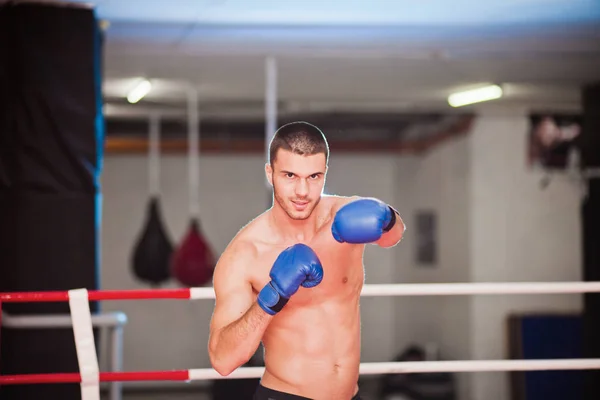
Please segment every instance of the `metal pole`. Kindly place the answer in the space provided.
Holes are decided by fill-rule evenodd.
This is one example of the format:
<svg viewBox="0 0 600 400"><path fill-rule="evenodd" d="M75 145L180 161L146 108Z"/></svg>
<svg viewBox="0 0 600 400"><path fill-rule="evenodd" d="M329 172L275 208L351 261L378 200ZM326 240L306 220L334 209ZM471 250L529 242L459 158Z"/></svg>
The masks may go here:
<svg viewBox="0 0 600 400"><path fill-rule="evenodd" d="M270 56L265 60L265 160L269 162L269 146L277 127L277 73L278 73L276 60ZM272 202L272 194L270 186L267 180L264 181L267 188L267 206L270 206Z"/></svg>
<svg viewBox="0 0 600 400"><path fill-rule="evenodd" d="M159 192L160 172L160 124L161 117L156 113L151 113L149 120L149 147L148 151L149 173L149 194L152 196L158 196Z"/></svg>
<svg viewBox="0 0 600 400"><path fill-rule="evenodd" d="M265 151L268 160L268 151L270 142L276 130L277 120L277 61L272 57L267 57L265 64L265 141Z"/></svg>
<svg viewBox="0 0 600 400"><path fill-rule="evenodd" d="M116 326L111 328L111 372L118 372L122 371L123 365L123 326ZM122 400L122 382L111 382L110 395L111 400Z"/></svg>
<svg viewBox="0 0 600 400"><path fill-rule="evenodd" d="M200 213L199 210L199 155L200 137L198 101L198 91L192 87L188 89L187 109L188 113L188 157L190 201L190 212L192 218L198 218Z"/></svg>

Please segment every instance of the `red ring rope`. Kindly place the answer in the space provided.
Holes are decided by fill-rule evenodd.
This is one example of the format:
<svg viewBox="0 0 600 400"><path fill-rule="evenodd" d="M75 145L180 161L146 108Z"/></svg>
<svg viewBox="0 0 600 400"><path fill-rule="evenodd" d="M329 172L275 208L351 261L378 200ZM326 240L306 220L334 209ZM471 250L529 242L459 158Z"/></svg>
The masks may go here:
<svg viewBox="0 0 600 400"><path fill-rule="evenodd" d="M190 379L188 370L176 370L172 371L159 371L137 372L101 372L99 375L100 382L127 381L186 381ZM40 384L57 383L81 383L81 375L78 373L50 373L48 374L34 374L12 375L6 375L0 376L0 385Z"/></svg>
<svg viewBox="0 0 600 400"><path fill-rule="evenodd" d="M136 300L159 299L191 299L191 292L189 288L182 288L180 289L120 290L102 290L88 291L88 297L90 301L121 300ZM68 291L49 291L45 292L20 292L0 293L0 302L65 302L69 301L69 296Z"/></svg>
<svg viewBox="0 0 600 400"><path fill-rule="evenodd" d="M103 290L87 291L88 301L117 300L175 299L186 299L207 298L207 292L202 288L182 288L178 289L122 290ZM187 381L205 376L206 371L194 370L176 370L172 371L122 372L100 372L97 379L102 382L129 381ZM82 377L80 373L52 373L48 374L6 375L0 375L0 385L59 383L81 383ZM47 291L45 292L0 292L0 303L5 302L69 302L71 291ZM568 292L565 288L558 289L550 284L522 284L520 285L540 286L544 285L547 293L571 293L600 292L600 282L594 283L577 283L576 289L571 282ZM579 365L567 365L562 359L559 365L553 365L552 369L600 369L600 360L592 360L591 364ZM463 364L460 368L454 367L454 371L474 371L472 364L467 369ZM519 365L520 370L535 370L531 365L527 366ZM450 294L467 294L463 287L461 290L455 290ZM408 367L404 362L399 371L406 373ZM507 292L506 287L494 290L493 293ZM519 287L519 293L524 292L524 287ZM507 370L496 367L492 370ZM387 366L382 371L391 371ZM450 371L446 365L443 371ZM211 375L211 380L219 377ZM541 365L535 365L536 371ZM447 288L454 284L446 284ZM422 370L423 363L419 363ZM487 291L492 292L488 286ZM477 370L482 370L479 365ZM512 366L516 370L517 366Z"/></svg>
<svg viewBox="0 0 600 400"><path fill-rule="evenodd" d="M513 282L509 283L476 283L420 284L391 284L365 285L360 296L428 295L432 295L519 294L537 294L600 293L600 282ZM200 288L161 289L131 290L96 290L88 291L88 299L92 301L113 300L180 299L203 299L214 298L214 293L209 286ZM0 302L69 302L69 291L48 291L46 292L16 292L0 293Z"/></svg>
<svg viewBox="0 0 600 400"><path fill-rule="evenodd" d="M92 301L115 300L175 299L191 299L191 292L189 288L175 289L127 290L104 290L88 291L88 299ZM177 370L171 371L125 372L100 372L99 381L103 382L126 381L186 381L190 379L188 370ZM0 375L0 385L40 384L57 383L82 383L81 373L51 373L47 374ZM0 293L0 302L18 303L29 302L69 302L69 291L47 291L45 292L18 292Z"/></svg>

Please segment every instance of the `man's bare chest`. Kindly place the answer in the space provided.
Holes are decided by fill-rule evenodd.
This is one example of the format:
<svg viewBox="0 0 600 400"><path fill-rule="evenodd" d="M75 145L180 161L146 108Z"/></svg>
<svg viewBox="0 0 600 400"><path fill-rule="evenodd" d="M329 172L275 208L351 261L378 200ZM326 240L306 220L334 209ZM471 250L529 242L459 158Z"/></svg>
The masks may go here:
<svg viewBox="0 0 600 400"><path fill-rule="evenodd" d="M297 304L309 301L317 301L321 299L330 299L334 297L350 295L361 289L364 279L364 275L362 259L362 246L343 244L338 243L331 234L329 229L322 229L310 240L303 243L311 247L318 257L323 268L323 280L318 286L308 289L301 287L290 301ZM270 279L269 274L273 264L281 252L295 243L292 242L263 248L258 257L255 270L251 273L254 290L258 292Z"/></svg>

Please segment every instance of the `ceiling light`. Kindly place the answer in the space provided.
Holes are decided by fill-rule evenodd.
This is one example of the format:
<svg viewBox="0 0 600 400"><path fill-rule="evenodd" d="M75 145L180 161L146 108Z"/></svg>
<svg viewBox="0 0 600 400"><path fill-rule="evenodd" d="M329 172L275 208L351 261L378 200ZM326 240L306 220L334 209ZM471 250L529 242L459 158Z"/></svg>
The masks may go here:
<svg viewBox="0 0 600 400"><path fill-rule="evenodd" d="M501 87L497 85L491 85L485 87L451 94L448 98L449 105L453 107L458 107L481 102L497 99L502 97L503 92Z"/></svg>
<svg viewBox="0 0 600 400"><path fill-rule="evenodd" d="M127 99L131 104L136 103L149 93L151 87L151 83L147 80L144 79L134 88L128 93Z"/></svg>

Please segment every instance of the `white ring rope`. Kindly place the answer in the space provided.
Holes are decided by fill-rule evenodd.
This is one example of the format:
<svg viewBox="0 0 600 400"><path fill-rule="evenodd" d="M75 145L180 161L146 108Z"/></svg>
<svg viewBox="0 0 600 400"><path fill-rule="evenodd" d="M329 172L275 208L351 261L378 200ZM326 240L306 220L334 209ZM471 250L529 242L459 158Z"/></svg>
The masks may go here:
<svg viewBox="0 0 600 400"><path fill-rule="evenodd" d="M364 285L361 295L366 296L385 296L428 295L490 295L513 294L567 294L593 292L600 292L600 282L513 282L508 283L451 283L437 284L433 283L421 284L390 284Z"/></svg>
<svg viewBox="0 0 600 400"><path fill-rule="evenodd" d="M489 295L512 294L571 294L595 292L600 292L600 282L511 282L509 283L476 283L378 284L364 285L360 296L406 296L439 295ZM448 361L398 362L377 362L360 364L360 375L403 373L465 372L525 371L600 369L600 359L559 359L557 360L502 360ZM264 367L241 367L224 378L211 368L203 369L194 369L189 371L191 380L260 378L264 371ZM213 288L191 288L191 299L207 299L214 298Z"/></svg>
<svg viewBox="0 0 600 400"><path fill-rule="evenodd" d="M388 296L461 295L490 295L513 294L576 294L596 292L600 292L600 282L506 282L504 283L439 283L411 284L372 284L364 285L360 295L365 297ZM213 287L190 288L190 299L215 299Z"/></svg>
<svg viewBox="0 0 600 400"><path fill-rule="evenodd" d="M433 295L456 295L543 294L570 294L600 292L600 282L503 282L501 283L436 283L414 284L372 284L363 286L360 296L410 296ZM582 370L589 369L600 370L600 359L584 359L508 360L441 361L404 362L383 362L361 363L358 370L361 375L404 373L463 372L520 371L567 370ZM229 375L222 376L212 368L191 369L182 371L186 380L241 379L261 378L265 367L240 367ZM206 299L215 299L214 287L187 288L183 293L169 293L173 298ZM75 291L68 291L68 298L73 305L76 297L81 297L80 301L90 300L89 296ZM7 294L2 294L9 300L23 300L17 293L14 298ZM48 299L63 299L55 293L50 296L46 293ZM88 368L82 368L82 380L86 381L84 374ZM94 378L92 385L96 384L94 392L98 391L97 382ZM83 324L91 327L91 318ZM123 298L134 298L133 292ZM140 300L148 297L142 293ZM72 315L75 324L77 315ZM94 296L98 298L98 293L93 292ZM114 293L107 298L114 298ZM186 292L187 296L180 296Z"/></svg>
<svg viewBox="0 0 600 400"><path fill-rule="evenodd" d="M552 360L502 360L452 361L394 362L382 362L360 363L359 375L371 375L405 373L428 373L451 372L489 372L512 371L532 371L600 369L600 359L562 359ZM190 380L239 379L260 378L264 371L264 367L243 367L236 370L227 376L222 376L211 368L193 369L189 370Z"/></svg>

